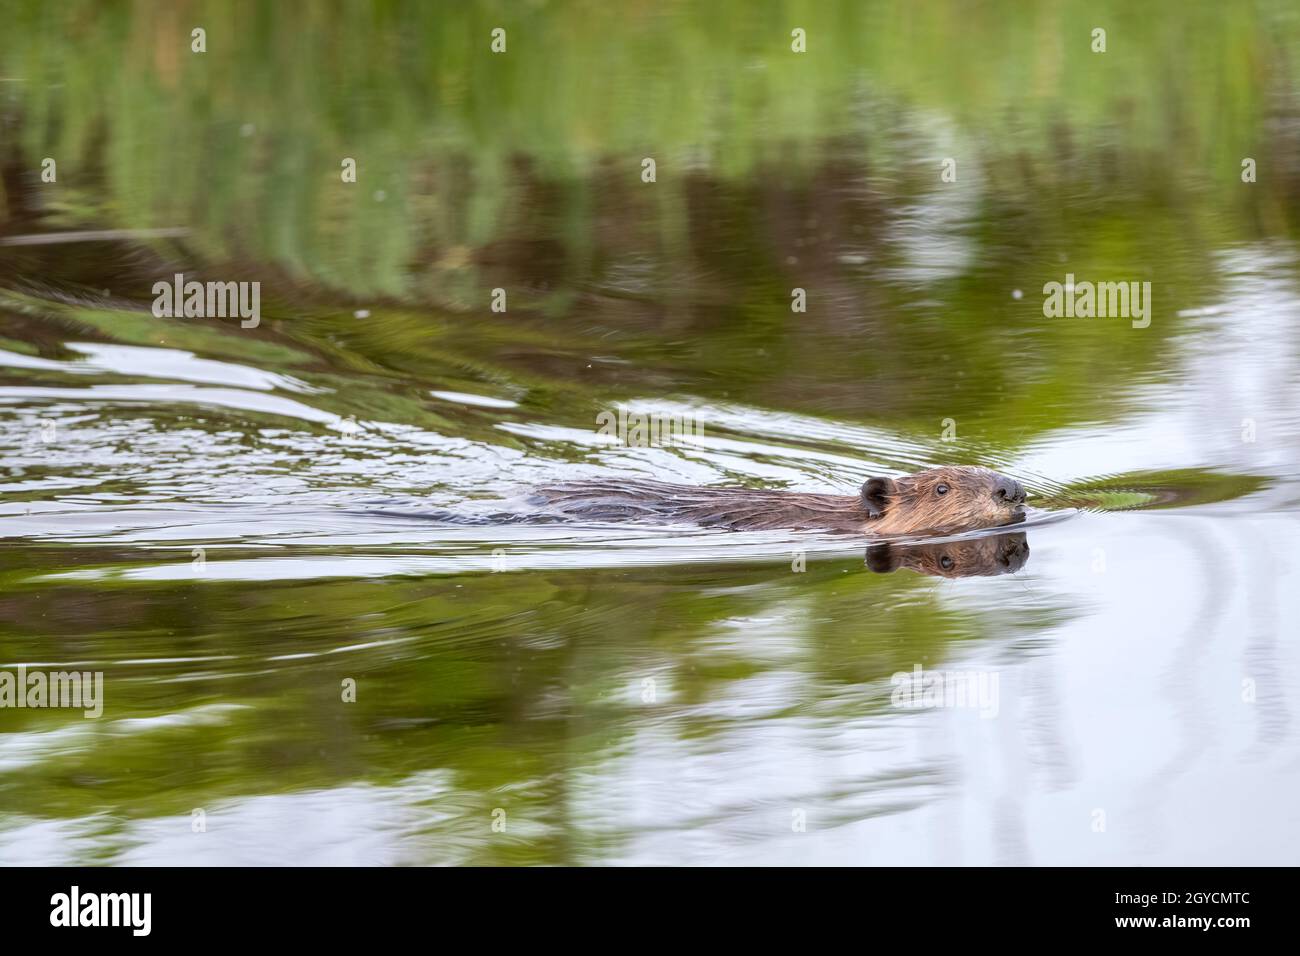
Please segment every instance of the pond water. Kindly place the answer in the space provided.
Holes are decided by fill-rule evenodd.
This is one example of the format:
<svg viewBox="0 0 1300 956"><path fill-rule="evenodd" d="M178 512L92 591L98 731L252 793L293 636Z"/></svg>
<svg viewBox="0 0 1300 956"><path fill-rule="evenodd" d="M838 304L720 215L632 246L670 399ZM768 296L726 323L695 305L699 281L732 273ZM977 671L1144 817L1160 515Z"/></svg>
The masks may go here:
<svg viewBox="0 0 1300 956"><path fill-rule="evenodd" d="M749 4L691 5L363 6L199 3L150 13L84 2L4 4L0 54L0 670L103 672L102 712L0 705L0 863L162 864L1294 864L1300 854L1300 565L1293 551L1300 526L1300 15L1292 4L993 3ZM850 536L510 518L535 484L593 477L854 493L865 479L948 463L988 465L1025 483L1032 513L1014 532L882 545ZM156 284L186 280L261 283L258 319L156 316ZM1147 316L1048 315L1051 282L1070 297L1090 283L1137 283ZM598 426L621 411L695 423L690 439L642 447Z"/></svg>

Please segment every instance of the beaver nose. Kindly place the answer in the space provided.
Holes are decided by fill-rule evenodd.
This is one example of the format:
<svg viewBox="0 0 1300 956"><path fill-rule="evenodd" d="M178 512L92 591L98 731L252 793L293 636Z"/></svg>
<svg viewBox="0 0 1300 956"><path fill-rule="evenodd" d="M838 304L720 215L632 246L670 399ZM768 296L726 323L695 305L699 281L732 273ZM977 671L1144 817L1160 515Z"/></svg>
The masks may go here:
<svg viewBox="0 0 1300 956"><path fill-rule="evenodd" d="M995 485L994 497L1000 501L1018 504L1024 503L1026 496L1025 490L1021 484L1013 479L1005 477L1000 477Z"/></svg>

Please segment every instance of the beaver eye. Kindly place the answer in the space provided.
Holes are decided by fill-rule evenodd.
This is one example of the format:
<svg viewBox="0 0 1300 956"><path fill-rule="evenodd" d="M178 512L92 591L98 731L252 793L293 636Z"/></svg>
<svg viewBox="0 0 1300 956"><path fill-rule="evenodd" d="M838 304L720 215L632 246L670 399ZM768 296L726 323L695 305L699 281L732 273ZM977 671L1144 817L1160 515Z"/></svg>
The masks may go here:
<svg viewBox="0 0 1300 956"><path fill-rule="evenodd" d="M940 559L940 565L943 570L950 570L954 567L954 562L952 558L944 554Z"/></svg>
<svg viewBox="0 0 1300 956"><path fill-rule="evenodd" d="M950 490L948 484L941 483L936 486L935 490L937 495L942 495L946 494Z"/></svg>

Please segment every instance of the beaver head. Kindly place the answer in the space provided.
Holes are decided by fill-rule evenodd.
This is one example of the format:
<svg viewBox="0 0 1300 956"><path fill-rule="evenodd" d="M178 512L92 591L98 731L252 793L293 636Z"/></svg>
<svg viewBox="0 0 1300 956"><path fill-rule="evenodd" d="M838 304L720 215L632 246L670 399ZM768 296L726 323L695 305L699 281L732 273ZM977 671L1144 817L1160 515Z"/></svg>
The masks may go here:
<svg viewBox="0 0 1300 956"><path fill-rule="evenodd" d="M1017 481L986 468L969 466L944 466L897 478L874 477L864 483L861 490L862 503L869 517L865 530L879 534L901 535L927 533L943 533L1011 524L1024 519L1025 490Z"/></svg>
<svg viewBox="0 0 1300 956"><path fill-rule="evenodd" d="M1017 572L1028 561L1029 551L1026 535L1021 532L934 543L914 544L880 543L867 549L865 565L876 573L888 573L902 567L924 574L953 578L973 576L988 576Z"/></svg>

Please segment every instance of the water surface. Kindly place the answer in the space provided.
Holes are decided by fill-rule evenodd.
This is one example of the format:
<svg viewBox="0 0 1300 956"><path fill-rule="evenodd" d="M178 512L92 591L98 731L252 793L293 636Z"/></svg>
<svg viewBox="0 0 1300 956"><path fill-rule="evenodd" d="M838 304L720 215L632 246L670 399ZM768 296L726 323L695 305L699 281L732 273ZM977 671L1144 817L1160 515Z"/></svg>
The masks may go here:
<svg viewBox="0 0 1300 956"><path fill-rule="evenodd" d="M0 862L213 864L676 863L1025 864L1283 864L1296 862L1300 457L1300 97L1294 84L1300 23L1291 4L925 4L659 3L624 11L581 3L492 6L196 3L181 9L3 2L0 53L0 666L104 671L104 713L0 708ZM627 477L852 493L866 479L947 463L984 464L1025 482L1034 512L1014 533L879 548L842 536L567 522L497 522L538 482ZM175 275L262 283L261 321L154 317L152 285ZM1044 284L1082 280L1151 282L1152 319L1044 317ZM597 415L617 408L697 419L704 435L682 444L632 448L597 432ZM899 707L896 674L971 674L997 695L982 706ZM488 49L496 25L509 29L505 55ZM808 53L790 51L791 28L807 30ZM207 53L190 52L193 27L207 28ZM1096 25L1108 28L1108 52L1089 50ZM357 159L358 182L341 182L342 158Z"/></svg>

